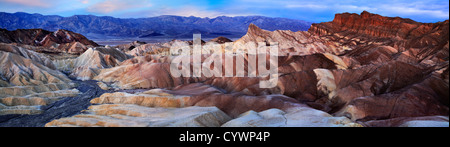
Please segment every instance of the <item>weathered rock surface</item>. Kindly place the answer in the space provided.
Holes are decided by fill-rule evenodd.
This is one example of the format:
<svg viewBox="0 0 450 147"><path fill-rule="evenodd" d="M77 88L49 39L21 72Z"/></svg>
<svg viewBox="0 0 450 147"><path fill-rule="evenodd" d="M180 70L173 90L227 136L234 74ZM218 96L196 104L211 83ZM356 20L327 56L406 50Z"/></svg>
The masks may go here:
<svg viewBox="0 0 450 147"><path fill-rule="evenodd" d="M20 46L13 44L0 43L0 51L8 52L21 56L25 58L30 59L51 69L56 69L56 68L53 64L50 58L46 57L44 54L38 53L32 50L30 50L21 46Z"/></svg>
<svg viewBox="0 0 450 147"><path fill-rule="evenodd" d="M327 96L315 102L323 104L323 110L342 116L347 116L353 120L366 121L400 118L409 118L439 115L449 116L448 103L448 82L445 71L448 70L448 29L449 25L448 21L433 23L420 23L407 19L386 17L370 13L365 11L359 15L346 13L337 15L332 22L313 24L308 32L329 40L349 45L352 50L339 55L345 65L352 69L342 70L334 70L316 69L315 72L318 76L318 86L319 92ZM394 125L383 123L387 125Z"/></svg>
<svg viewBox="0 0 450 147"><path fill-rule="evenodd" d="M197 106L208 107L215 106L229 115L233 117L250 110L261 111L272 108L285 109L299 105L297 100L281 95L250 96L239 93L225 93L215 87L197 83L199 84L192 84L180 86L172 90L155 89L135 94L119 92L108 94L104 94L98 98L93 99L90 103L101 104L106 104L110 103L121 104L133 104L150 107L180 107Z"/></svg>
<svg viewBox="0 0 450 147"><path fill-rule="evenodd" d="M80 34L65 30L59 30L52 32L46 30L40 29L20 29L13 31L9 31L1 28L0 33L0 42L9 43L17 43L29 45L40 46L47 48L54 52L65 52L69 53L80 54L87 50L88 46L92 47L99 46L94 42L88 39Z"/></svg>
<svg viewBox="0 0 450 147"><path fill-rule="evenodd" d="M0 74L3 80L8 81L10 85L19 86L31 86L49 84L68 84L71 80L67 78L64 74L56 70L51 69L43 65L33 61L32 59L28 59L13 53L0 51L0 56L1 60L0 61L1 65L0 70Z"/></svg>
<svg viewBox="0 0 450 147"><path fill-rule="evenodd" d="M333 117L325 112L321 111L305 106L300 107L289 109L285 112L278 109L271 109L260 112L250 111L246 112L242 114L237 118L227 122L221 127L361 127L361 125L353 122L345 117Z"/></svg>
<svg viewBox="0 0 450 147"><path fill-rule="evenodd" d="M74 126L83 127L218 127L222 124L231 119L230 117L215 107L197 107L175 108L154 108L128 104L105 104L101 105L96 105L90 106L88 110L83 112L83 114L76 115L72 117L57 119L50 122L45 125L47 127L76 127Z"/></svg>
<svg viewBox="0 0 450 147"><path fill-rule="evenodd" d="M81 93L75 89L71 89L73 90L58 90L38 93L22 96L16 96L0 97L0 115L15 114L39 114L45 111L40 108L43 106L48 105L60 100L65 97L74 97Z"/></svg>
<svg viewBox="0 0 450 147"><path fill-rule="evenodd" d="M49 126L95 126L112 127L114 126L131 127L176 126L197 126L216 127L220 126L231 127L266 127L319 126L323 127L338 126L361 126L344 117L334 117L322 111L311 108L285 96L279 95L255 96L246 96L238 93L230 94L226 94L213 87L207 85L195 84L191 84L184 87L182 86L172 90L154 89L143 92L133 94L122 92L110 93L106 93L90 101L95 104L81 114L66 118L57 119L45 125ZM231 120L230 116L239 117ZM263 111L259 113L252 110Z"/></svg>
<svg viewBox="0 0 450 147"><path fill-rule="evenodd" d="M94 80L102 81L107 83L112 82L112 87L116 88L125 89L155 88L163 88L174 87L183 84L183 78L175 78L171 76L170 71L170 63L152 63L148 62L146 63L142 63L127 65L123 65L112 68L107 69L103 69L98 75L94 77Z"/></svg>
<svg viewBox="0 0 450 147"><path fill-rule="evenodd" d="M246 90L254 94L260 95L265 93L284 94L295 97L300 96L294 92L302 89L311 89L310 93L316 93L315 87L307 86L310 84L315 84L316 79L312 70L316 68L336 69L337 64L330 60L325 56L321 54L312 54L314 55L302 56L291 56L279 57L278 61L279 65L278 70L280 74L280 78L283 82L279 83L277 88L271 89L263 89L259 88L259 80L264 78L253 78L245 77L241 78L237 77L232 78L220 77L214 77L208 78L203 76L198 78L190 77L173 77L170 73L170 62L177 58L190 58L190 56L162 56L153 56L149 55L144 57L137 57L125 61L119 66L113 67L115 68L104 69L94 79L108 83L112 83L113 87L122 89L151 88L172 88L183 84L196 83L201 82L222 88L228 91L242 91ZM247 76L248 65L244 65L245 70L244 72ZM292 89L287 89L284 87L294 87L289 85L297 85ZM206 59L209 55L203 55L202 60ZM298 78L303 75L308 77L307 78L301 79ZM222 63L222 67L225 68L225 63ZM247 62L248 58L244 58L245 62ZM235 63L232 68L236 68ZM296 82L291 82L297 78ZM280 90L283 92L274 92ZM308 82L301 82L303 81L310 81Z"/></svg>
<svg viewBox="0 0 450 147"><path fill-rule="evenodd" d="M126 52L132 50L138 46L145 44L147 43L145 42L137 41L133 41L133 42L126 44L117 45L116 47L120 50Z"/></svg>
<svg viewBox="0 0 450 147"><path fill-rule="evenodd" d="M98 75L101 69L114 67L118 65L123 61L129 58L129 56L118 50L113 48L102 48L99 47L95 48L90 48L80 56L74 59L67 59L57 60L53 61L53 62L58 70L63 71L71 74L68 76L82 80L89 80Z"/></svg>
<svg viewBox="0 0 450 147"><path fill-rule="evenodd" d="M353 49L346 53L347 56L352 57L363 64L370 64L382 62L394 59L409 63L418 63L424 60L429 60L436 62L448 61L448 57L449 31L449 21L434 23L421 23L408 19L396 17L386 17L364 11L361 15L348 13L338 14L332 22L328 22L312 25L308 32L314 34L335 42L346 44Z"/></svg>
<svg viewBox="0 0 450 147"><path fill-rule="evenodd" d="M126 54L134 56L138 56L153 55L169 55L170 45L169 47L160 45L161 44L143 44L138 46L137 46L129 51L126 52Z"/></svg>
<svg viewBox="0 0 450 147"><path fill-rule="evenodd" d="M387 118L406 117L431 116L438 115L449 116L448 99L448 91L449 87L440 79L433 75L429 75L429 77L420 82L395 91L390 93L371 96L364 96L351 100L342 110L343 115L347 115L354 120L367 120Z"/></svg>
<svg viewBox="0 0 450 147"><path fill-rule="evenodd" d="M223 44L229 42L233 42L233 41L225 37L221 37L223 36L219 37L209 40L211 41L208 42L215 42L221 44Z"/></svg>
<svg viewBox="0 0 450 147"><path fill-rule="evenodd" d="M44 105L39 107L40 111L39 114L32 115L14 114L4 115L0 115L0 127L44 127L46 123L56 119L73 116L80 113L81 111L87 109L91 105L90 100L99 96L106 92L98 87L95 81L72 81L78 85L76 89L81 93L73 97L64 97L57 101L48 105Z"/></svg>
<svg viewBox="0 0 450 147"><path fill-rule="evenodd" d="M43 65L40 63L54 65L49 63L48 64L48 59L38 53L31 51L24 50L23 48L11 46L7 46L6 51L0 51L0 75L2 80L0 90L0 115L11 114L36 114L41 113L40 106L52 103L58 100L60 97L65 97L75 96L80 93L76 90L67 90L76 86L63 74L60 72Z"/></svg>
<svg viewBox="0 0 450 147"><path fill-rule="evenodd" d="M235 41L233 45L233 50L243 50L251 47L256 48L259 42L265 43L268 47L272 43L278 43L279 47L279 55L308 55L316 53L332 53L336 54L351 49L346 46L320 38L305 31L294 32L290 31L280 30L273 31L273 32L261 29L254 24L250 24L247 34L241 38ZM247 43L254 43L252 45Z"/></svg>

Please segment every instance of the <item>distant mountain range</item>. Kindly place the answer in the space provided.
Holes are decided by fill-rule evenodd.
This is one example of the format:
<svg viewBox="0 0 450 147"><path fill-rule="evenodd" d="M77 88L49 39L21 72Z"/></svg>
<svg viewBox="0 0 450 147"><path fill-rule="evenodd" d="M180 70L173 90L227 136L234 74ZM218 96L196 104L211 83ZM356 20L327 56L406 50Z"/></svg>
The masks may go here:
<svg viewBox="0 0 450 147"><path fill-rule="evenodd" d="M55 15L47 15L23 13L24 12L10 13L0 12L0 27L11 31L18 29L34 29L38 28L53 31L60 29L68 30L82 34L86 36L90 39L110 38L137 37L143 38L148 37L158 37L185 38L192 37L192 33L200 33L205 37L213 37L223 36L232 38L235 37L240 37L246 34L248 26L252 23L266 30L281 30L302 31L307 31L312 23L300 20L281 18L275 18L260 16L244 16L230 17L222 16L214 18L208 18L173 16L163 16L143 18L117 18L106 16L82 15L76 15L69 17L63 17Z"/></svg>

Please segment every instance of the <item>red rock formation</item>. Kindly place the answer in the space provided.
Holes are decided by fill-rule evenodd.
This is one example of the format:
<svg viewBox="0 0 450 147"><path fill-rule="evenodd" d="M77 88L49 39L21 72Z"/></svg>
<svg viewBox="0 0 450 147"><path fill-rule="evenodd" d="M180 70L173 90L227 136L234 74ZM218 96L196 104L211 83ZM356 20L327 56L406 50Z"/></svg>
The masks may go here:
<svg viewBox="0 0 450 147"><path fill-rule="evenodd" d="M393 18L388 17L384 17L376 14L372 14L366 11L365 11L360 14L362 15L346 13L341 14L337 14L332 22L328 22L319 24L313 24L309 32L317 34L322 36L337 33L342 33L352 34L360 36L362 35L373 38L389 38L393 37L398 36L402 38L406 38L411 35L409 32L414 29L418 28L422 24L409 19L405 19L397 17Z"/></svg>
<svg viewBox="0 0 450 147"><path fill-rule="evenodd" d="M386 17L364 11L361 15L348 13L336 14L335 18L332 22L328 22L312 25L308 32L334 41L349 45L354 48L345 55L353 57L364 64L368 64L382 60L385 61L392 59L396 59L410 63L417 63L426 60L432 60L435 62L442 62L448 57L449 31L449 21L434 23L421 23L408 19L396 17ZM381 52L375 48L382 46L393 47L389 49L384 48ZM381 56L388 56L386 57L377 58Z"/></svg>
<svg viewBox="0 0 450 147"><path fill-rule="evenodd" d="M434 23L421 23L408 19L396 17L386 17L364 11L361 15L348 13L338 14L332 22L313 24L309 32L333 41L350 46L351 50L339 55L340 57L354 60L359 65L347 70L331 70L332 75L318 80L325 84L324 88L333 89L328 92L322 92L327 96L315 102L323 104L321 108L337 115L343 115L362 122L371 121L368 126L384 126L374 124L375 120L385 119L387 121L376 121L388 126L400 126L399 122L389 123L392 118L409 118L438 115L449 116L448 103L448 67L449 21Z"/></svg>

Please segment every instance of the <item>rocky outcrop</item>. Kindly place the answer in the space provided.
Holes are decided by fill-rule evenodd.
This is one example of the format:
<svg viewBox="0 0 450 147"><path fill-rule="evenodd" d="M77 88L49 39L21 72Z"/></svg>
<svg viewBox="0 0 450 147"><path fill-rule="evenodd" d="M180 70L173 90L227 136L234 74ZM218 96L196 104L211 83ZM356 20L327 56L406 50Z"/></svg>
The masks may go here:
<svg viewBox="0 0 450 147"><path fill-rule="evenodd" d="M314 126L331 127L339 126L344 127L361 126L344 117L333 117L325 112L313 109L305 105L298 103L294 100L285 96L279 95L253 96L247 96L237 93L226 94L216 88L207 85L199 84L191 84L184 86L178 87L173 90L154 89L133 94L124 92L108 93L104 94L98 98L92 99L90 103L97 104L90 107L81 114L70 117L58 119L46 124L47 127L56 126L97 126L110 127L119 126L126 127L145 126L149 127L174 126L216 127L220 126L227 127L271 127ZM232 120L231 117L238 117ZM255 111L263 111L258 113Z"/></svg>
<svg viewBox="0 0 450 147"><path fill-rule="evenodd" d="M80 93L76 90L68 90L76 86L63 74L56 70L51 69L39 63L47 63L48 59L46 59L39 54L32 51L28 51L18 47L17 48L9 46L7 49L15 49L8 52L0 51L0 75L1 79L0 96L0 115L11 114L36 114L41 113L40 106L49 104L57 100L62 97L74 96Z"/></svg>
<svg viewBox="0 0 450 147"><path fill-rule="evenodd" d="M287 112L277 109L271 109L260 112L250 111L246 112L242 114L237 118L229 121L221 126L224 127L361 127L361 125L353 122L345 117L333 117L325 112L310 108L305 106L306 107L299 107L287 110Z"/></svg>
<svg viewBox="0 0 450 147"><path fill-rule="evenodd" d="M394 59L410 63L418 63L424 60L430 60L434 62L440 62L445 61L448 56L449 33L449 20L436 23L421 23L408 19L396 17L386 17L364 11L360 15L347 13L340 14L336 14L335 18L332 22L328 22L312 25L308 32L339 43L349 46L354 49L345 54L354 58L362 63L367 64Z"/></svg>
<svg viewBox="0 0 450 147"><path fill-rule="evenodd" d="M287 30L277 30L273 32L261 29L257 26L253 24L250 24L246 35L239 39L235 41L233 46L233 50L243 50L251 47L256 49L258 43L263 43L268 46L272 43L278 43L279 47L279 55L308 55L316 53L332 53L336 54L350 49L346 46L338 44L340 43L331 42L327 40L320 38L307 32L300 31L298 32L294 32ZM254 44L247 44L252 43Z"/></svg>
<svg viewBox="0 0 450 147"><path fill-rule="evenodd" d="M117 45L116 47L120 50L126 52L127 52L134 49L135 48L141 45L148 44L145 42L137 41L133 41L133 42L126 44Z"/></svg>
<svg viewBox="0 0 450 147"><path fill-rule="evenodd" d="M176 58L189 58L192 56L162 56L148 55L141 57L136 57L122 62L121 65L116 67L102 70L98 76L93 79L109 83L111 83L111 81L116 88L125 89L148 88L172 88L184 84L203 82L207 84L211 84L227 90L228 91L241 91L246 88L259 87L258 82L260 78L238 77L234 78L218 77L207 78L203 76L198 78L190 77L173 77L170 73L170 62ZM283 76L279 75L281 79L294 78L293 75L311 75L313 69L319 68L332 69L336 69L339 64L327 58L324 54L312 54L314 55L302 56L293 56L279 57L278 60L279 65L278 72L284 74ZM292 82L292 80L287 80L281 84L288 84ZM204 60L211 55L202 55L202 60ZM244 71L247 74L248 66L246 63ZM253 91L256 93L262 93L262 89L256 89L261 91ZM297 91L300 89L292 89L292 91ZM248 58L244 58L245 62L247 62ZM226 67L225 63L221 66ZM313 77L311 78L315 80L317 78ZM235 68L236 64L232 66ZM298 84L302 83L300 80ZM279 88L283 90L286 88Z"/></svg>
<svg viewBox="0 0 450 147"><path fill-rule="evenodd" d="M24 47L12 44L10 44L0 43L0 51L2 51L12 53L23 57L27 59L31 59L33 61L43 65L51 69L55 69L57 68L53 65L52 60L43 54L35 52L35 51L26 48L30 46Z"/></svg>
<svg viewBox="0 0 450 147"><path fill-rule="evenodd" d="M16 43L37 46L41 46L48 49L39 51L45 52L49 49L52 52L64 52L76 54L80 54L87 50L89 46L90 47L94 47L99 45L94 42L88 39L80 34L65 30L59 30L52 32L46 30L40 29L20 29L13 31L9 31L1 28L0 33L0 41L6 43Z"/></svg>
<svg viewBox="0 0 450 147"><path fill-rule="evenodd" d="M131 50L126 52L126 54L133 56L137 56L154 55L169 55L170 47L163 46L159 44L143 44L136 47Z"/></svg>
<svg viewBox="0 0 450 147"><path fill-rule="evenodd" d="M215 42L219 44L223 44L229 42L233 42L233 41L225 37L220 36L220 37L215 38L210 40L209 42Z"/></svg>
<svg viewBox="0 0 450 147"><path fill-rule="evenodd" d="M332 22L313 24L309 31L321 38L349 46L351 50L338 54L336 61L350 68L345 70L334 70L318 69L314 70L318 78L318 89L323 98L317 100L313 105L321 104L316 107L339 116L346 116L356 121L369 122L367 126L401 126L401 123L390 123L398 118L414 118L440 115L448 117L448 82L446 72L448 64L448 40L449 36L448 29L449 25L448 20L436 23L421 23L398 17L386 17L364 11L361 15L348 13L338 14Z"/></svg>
<svg viewBox="0 0 450 147"><path fill-rule="evenodd" d="M57 60L53 61L53 62L58 70L63 71L70 74L69 76L81 80L89 80L98 75L101 69L114 67L118 65L123 61L129 58L129 56L118 50L114 48L102 48L99 47L95 48L90 48L80 56L74 59L67 59Z"/></svg>
<svg viewBox="0 0 450 147"><path fill-rule="evenodd" d="M448 84L446 84L440 79L433 75L430 75L422 81L415 84L412 84L396 91L384 94L362 97L352 100L339 113L343 113L354 120L369 120L387 118L408 117L429 116L440 115L447 116L449 115L448 100ZM407 111L409 110L415 110L413 111Z"/></svg>
<svg viewBox="0 0 450 147"><path fill-rule="evenodd" d="M24 114L33 115L42 113L44 110L40 108L43 106L49 105L60 100L65 97L72 97L76 96L81 93L76 89L69 90L70 87L59 87L66 90L50 89L43 91L30 91L28 95L14 95L6 96L2 94L0 98L0 115L15 114ZM0 88L1 90L8 90L5 88ZM20 90L19 87L15 89ZM37 88L37 86L36 86L32 88ZM40 87L45 87L44 85Z"/></svg>
<svg viewBox="0 0 450 147"><path fill-rule="evenodd" d="M89 107L89 109L82 114L76 115L72 117L57 119L50 122L45 125L47 127L123 127L218 127L222 124L231 119L230 117L215 107L197 107L175 108L154 108L128 104L104 104L102 105L94 105Z"/></svg>
<svg viewBox="0 0 450 147"><path fill-rule="evenodd" d="M320 36L332 35L336 33L343 35L348 35L345 37L354 37L371 39L380 38L388 38L395 39L395 37L399 37L401 39L413 39L424 35L425 34L429 35L435 33L437 39L440 39L441 35L445 37L445 34L438 34L434 32L439 31L445 31L441 29L443 28L448 21L435 23L424 23L416 22L412 20L398 17L387 17L376 14L373 14L365 11L360 14L354 14L349 13L337 14L332 22L328 22L317 24L313 24L309 30L309 32L316 34Z"/></svg>
<svg viewBox="0 0 450 147"><path fill-rule="evenodd" d="M107 69L101 70L99 74L92 79L97 80L107 83L112 83L111 86L115 88L124 89L130 89L153 88L165 88L174 87L180 85L184 83L184 78L177 78L173 77L170 73L170 63L157 63L145 62L147 63L125 64L119 66ZM186 78L187 81L190 78ZM128 60L124 62L129 62Z"/></svg>
<svg viewBox="0 0 450 147"><path fill-rule="evenodd" d="M297 100L281 95L250 96L240 93L230 93L228 94L212 86L198 83L196 84L192 84L180 86L172 90L167 90L155 89L140 93L132 94L121 92L106 94L92 100L91 103L98 103L133 104L150 107L180 107L197 106L208 107L215 106L229 115L233 117L250 110L261 111L272 108L277 108L282 110L299 105Z"/></svg>
<svg viewBox="0 0 450 147"><path fill-rule="evenodd" d="M36 62L31 59L28 59L13 53L0 51L1 63L0 74L4 80L9 82L9 84L16 86L42 85L47 84L65 84L70 83L71 80L67 78L64 74L56 70L53 70L43 65Z"/></svg>

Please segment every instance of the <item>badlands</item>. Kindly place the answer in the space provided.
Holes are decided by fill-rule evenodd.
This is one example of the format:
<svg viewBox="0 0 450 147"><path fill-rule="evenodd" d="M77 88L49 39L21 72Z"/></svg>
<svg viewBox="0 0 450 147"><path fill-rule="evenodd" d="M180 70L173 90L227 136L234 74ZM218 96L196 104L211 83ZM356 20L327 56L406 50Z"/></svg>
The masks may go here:
<svg viewBox="0 0 450 147"><path fill-rule="evenodd" d="M382 16L364 11L360 14L345 13L337 14L332 22L312 24L309 30L294 32L287 30L266 31L253 24L249 25L247 34L235 41L222 37L201 43L204 47L214 43L219 50L224 50L226 45L231 45L233 50L252 47L248 42L278 43L278 81L274 88L260 88L259 83L268 77L205 77L175 77L170 72L171 62L180 59L191 60L191 55L172 56L168 53L171 48L184 45L192 46L192 42L176 40L160 43L133 42L129 44L114 46L101 46L81 35L65 30L51 32L39 29L9 31L0 29L0 126L91 127L235 127L413 127L417 126L440 127L449 127L449 20L433 23L422 23L403 18ZM248 73L252 65L244 64L244 71L232 71ZM244 54L244 62L249 63L250 54ZM203 54L201 60L205 60L209 54ZM222 65L226 68L230 65Z"/></svg>

